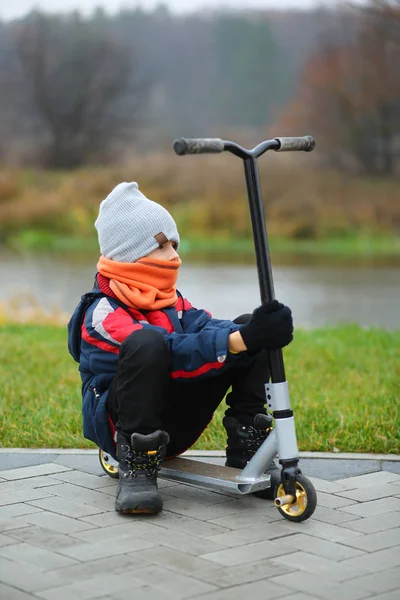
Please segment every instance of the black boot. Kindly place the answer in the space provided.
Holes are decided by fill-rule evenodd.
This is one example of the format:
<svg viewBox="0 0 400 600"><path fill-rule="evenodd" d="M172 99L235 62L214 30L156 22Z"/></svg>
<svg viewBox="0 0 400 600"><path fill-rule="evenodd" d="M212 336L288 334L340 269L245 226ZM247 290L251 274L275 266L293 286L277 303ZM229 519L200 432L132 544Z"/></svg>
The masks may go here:
<svg viewBox="0 0 400 600"><path fill-rule="evenodd" d="M227 432L227 438L226 459L225 466L231 467L239 469L243 469L268 436L271 430L272 416L264 414L257 414L254 419L253 425L246 425L240 422L234 417L224 417L223 424ZM264 472L271 475L271 487L256 493L259 497L274 499L276 489L280 482L280 470L273 461Z"/></svg>
<svg viewBox="0 0 400 600"><path fill-rule="evenodd" d="M158 491L157 482L157 472L165 455L167 445L169 441L169 436L167 432L158 430L148 435L134 433L130 436L117 432L117 452L119 463L119 480L116 493L115 510L124 513L157 513L161 511L163 505L161 496Z"/></svg>

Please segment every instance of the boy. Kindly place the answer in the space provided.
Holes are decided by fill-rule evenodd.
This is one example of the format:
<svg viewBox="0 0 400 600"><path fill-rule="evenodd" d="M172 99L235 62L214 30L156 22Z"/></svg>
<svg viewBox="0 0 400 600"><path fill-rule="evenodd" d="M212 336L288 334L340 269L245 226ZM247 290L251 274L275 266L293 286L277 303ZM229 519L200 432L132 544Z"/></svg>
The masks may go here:
<svg viewBox="0 0 400 600"><path fill-rule="evenodd" d="M101 204L96 223L101 254L98 265L93 299L79 324L81 337L79 362L82 381L84 436L118 459L119 471L115 510L126 513L159 513L162 508L162 500L157 488L157 473L164 458L179 455L195 443L212 418L214 412L232 385L232 390L226 398L228 407L223 422L228 437L226 465L242 469L265 439L269 422L265 408L265 384L269 379L268 349L282 348L293 340L293 323L290 309L275 301L233 321L213 319L207 311L195 309L175 288L181 262L178 253L180 239L175 222L166 209L145 197L134 182L118 184ZM70 340L74 332L70 322Z"/></svg>

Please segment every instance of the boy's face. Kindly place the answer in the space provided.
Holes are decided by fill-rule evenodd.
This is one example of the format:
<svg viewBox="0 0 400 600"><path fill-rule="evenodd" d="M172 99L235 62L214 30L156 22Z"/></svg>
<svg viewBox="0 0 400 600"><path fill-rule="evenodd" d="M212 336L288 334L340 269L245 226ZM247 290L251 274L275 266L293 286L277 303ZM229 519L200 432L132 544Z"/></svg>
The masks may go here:
<svg viewBox="0 0 400 600"><path fill-rule="evenodd" d="M176 249L178 245L174 242L170 241L165 241L167 242L161 244L160 247L148 254L146 258L151 257L158 259L169 261L178 259L179 255Z"/></svg>

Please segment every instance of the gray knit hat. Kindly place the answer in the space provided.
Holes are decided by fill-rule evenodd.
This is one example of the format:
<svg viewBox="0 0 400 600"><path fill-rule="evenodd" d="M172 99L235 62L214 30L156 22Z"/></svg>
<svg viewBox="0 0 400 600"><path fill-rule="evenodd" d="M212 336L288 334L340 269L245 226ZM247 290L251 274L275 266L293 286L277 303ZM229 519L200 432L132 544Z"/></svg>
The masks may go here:
<svg viewBox="0 0 400 600"><path fill-rule="evenodd" d="M123 182L116 186L101 204L95 226L98 232L100 251L104 257L120 262L134 262L148 254L160 246L160 241L173 241L179 246L180 240L175 221L166 209L160 205L146 198L139 190L136 182Z"/></svg>

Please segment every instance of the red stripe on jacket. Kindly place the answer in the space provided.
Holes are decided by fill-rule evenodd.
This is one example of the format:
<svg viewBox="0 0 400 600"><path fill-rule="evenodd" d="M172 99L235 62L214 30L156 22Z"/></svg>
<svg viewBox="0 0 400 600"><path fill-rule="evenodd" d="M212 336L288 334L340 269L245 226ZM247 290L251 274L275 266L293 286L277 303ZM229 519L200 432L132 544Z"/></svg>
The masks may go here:
<svg viewBox="0 0 400 600"><path fill-rule="evenodd" d="M102 324L106 332L117 342L122 343L129 335L135 331L143 328L142 324L137 324L132 321L132 318L123 308L119 307L107 315L107 317L103 320Z"/></svg>
<svg viewBox="0 0 400 600"><path fill-rule="evenodd" d="M175 308L177 312L182 311L186 311L193 307L192 306L190 302L186 299L180 296L178 296L178 300L175 306Z"/></svg>
<svg viewBox="0 0 400 600"><path fill-rule="evenodd" d="M85 325L83 323L82 328L82 339L88 343L108 352L113 352L111 353L119 354L119 348L98 339L94 337L89 335Z"/></svg>
<svg viewBox="0 0 400 600"><path fill-rule="evenodd" d="M198 376L203 374L213 369L219 369L224 366L224 362L218 362L220 361L212 363L208 363L191 372L181 370L179 371L175 371L170 373L170 377L174 379L177 378L190 378Z"/></svg>
<svg viewBox="0 0 400 600"><path fill-rule="evenodd" d="M161 327L165 329L169 333L175 332L173 326L167 315L163 312L159 310L149 311L146 315L147 320L151 325Z"/></svg>

